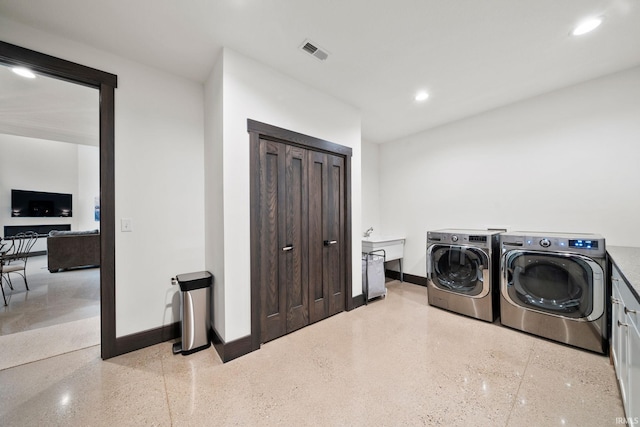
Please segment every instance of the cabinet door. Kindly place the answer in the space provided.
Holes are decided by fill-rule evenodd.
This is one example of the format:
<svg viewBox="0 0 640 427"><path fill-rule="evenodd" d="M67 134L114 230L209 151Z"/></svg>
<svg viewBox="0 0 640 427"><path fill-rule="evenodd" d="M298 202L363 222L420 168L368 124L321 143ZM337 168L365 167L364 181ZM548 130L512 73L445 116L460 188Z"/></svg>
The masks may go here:
<svg viewBox="0 0 640 427"><path fill-rule="evenodd" d="M618 364L619 370L617 370L620 384L621 396L623 401L623 405L626 412L628 411L628 386L629 382L628 371L629 361L628 344L629 328L627 316L625 315L624 308L624 301L621 296L621 303L617 318L612 318L613 323L612 327L618 330L618 344L617 348ZM618 286L625 286L625 284L619 281Z"/></svg>
<svg viewBox="0 0 640 427"><path fill-rule="evenodd" d="M627 336L626 346L627 352L626 365L621 371L621 375L626 375L624 388L625 398L625 410L627 418L638 424L640 417L640 303L632 291L630 285L626 282L619 282L621 296L624 306L625 321Z"/></svg>
<svg viewBox="0 0 640 427"><path fill-rule="evenodd" d="M628 420L638 420L640 416L640 304L628 285L614 265L612 275L612 348L614 352L613 357L620 386L621 395L626 416Z"/></svg>
<svg viewBox="0 0 640 427"><path fill-rule="evenodd" d="M640 322L630 322L629 329L629 346L628 373L629 383L627 395L627 417L632 418L636 424L640 418ZM640 313L635 313L628 316L629 317L635 316L636 320L640 320Z"/></svg>
<svg viewBox="0 0 640 427"><path fill-rule="evenodd" d="M621 314L623 311L623 307L619 288L618 279L615 274L615 269L612 278L612 295L611 299L612 305L612 325L611 348L611 353L615 369L616 376L620 381L620 359L621 335L622 327L618 325L618 320L622 319Z"/></svg>

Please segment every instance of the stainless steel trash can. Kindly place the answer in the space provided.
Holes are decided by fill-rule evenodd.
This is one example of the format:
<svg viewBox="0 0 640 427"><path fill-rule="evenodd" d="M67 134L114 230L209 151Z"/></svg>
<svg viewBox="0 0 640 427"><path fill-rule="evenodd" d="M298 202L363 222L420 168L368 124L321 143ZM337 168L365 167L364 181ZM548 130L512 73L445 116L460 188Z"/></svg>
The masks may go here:
<svg viewBox="0 0 640 427"><path fill-rule="evenodd" d="M210 326L210 309L211 287L213 280L213 275L207 271L197 272L177 275L172 282L180 286L180 311L182 340L173 345L173 354L181 353L187 355L206 348L210 346L209 332Z"/></svg>

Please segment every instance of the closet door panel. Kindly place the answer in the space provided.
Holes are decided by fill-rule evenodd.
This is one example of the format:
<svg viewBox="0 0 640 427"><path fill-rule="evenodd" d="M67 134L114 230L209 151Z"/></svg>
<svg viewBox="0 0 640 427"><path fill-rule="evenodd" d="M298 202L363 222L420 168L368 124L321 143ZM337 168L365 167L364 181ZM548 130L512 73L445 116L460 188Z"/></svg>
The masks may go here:
<svg viewBox="0 0 640 427"><path fill-rule="evenodd" d="M260 273L262 280L262 285L260 289L261 337L263 343L286 334L286 296L285 289L281 286L282 280L282 261L280 256L283 227L281 211L285 197L284 189L285 181L283 172L285 165L284 145L262 140L260 140L260 155L261 161L259 186L260 190L259 198L260 218Z"/></svg>
<svg viewBox="0 0 640 427"><path fill-rule="evenodd" d="M309 181L309 267L310 321L315 322L327 317L329 312L328 281L324 279L324 270L323 266L324 260L324 203L327 197L326 160L326 155L318 152L310 152Z"/></svg>
<svg viewBox="0 0 640 427"><path fill-rule="evenodd" d="M345 277L344 248L344 160L339 156L327 155L327 191L326 206L324 211L325 221L325 242L324 275L328 281L329 301L329 316L345 310Z"/></svg>
<svg viewBox="0 0 640 427"><path fill-rule="evenodd" d="M284 220L284 238L282 242L283 248L292 248L282 251L281 255L287 299L287 333L309 324L308 281L308 230L309 226L308 199L308 159L307 150L287 145L285 149L286 155L286 195L285 208L282 213Z"/></svg>

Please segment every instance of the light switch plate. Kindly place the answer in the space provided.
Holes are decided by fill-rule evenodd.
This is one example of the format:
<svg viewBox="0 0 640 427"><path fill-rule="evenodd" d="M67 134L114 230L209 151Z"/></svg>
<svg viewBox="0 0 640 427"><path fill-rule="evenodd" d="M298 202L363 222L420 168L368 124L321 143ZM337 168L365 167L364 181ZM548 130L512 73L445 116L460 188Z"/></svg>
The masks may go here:
<svg viewBox="0 0 640 427"><path fill-rule="evenodd" d="M133 231L132 226L132 220L128 218L122 218L121 221L121 232L131 232Z"/></svg>

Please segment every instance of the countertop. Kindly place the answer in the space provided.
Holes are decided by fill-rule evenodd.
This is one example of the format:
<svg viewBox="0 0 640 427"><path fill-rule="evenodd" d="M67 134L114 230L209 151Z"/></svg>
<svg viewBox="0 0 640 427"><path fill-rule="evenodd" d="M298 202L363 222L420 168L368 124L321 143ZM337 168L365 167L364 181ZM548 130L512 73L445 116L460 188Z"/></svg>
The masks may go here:
<svg viewBox="0 0 640 427"><path fill-rule="evenodd" d="M396 236L392 235L386 236L381 236L374 235L367 237L363 237L362 240L363 242L378 243L388 242L395 241L404 240L407 238L400 236Z"/></svg>
<svg viewBox="0 0 640 427"><path fill-rule="evenodd" d="M616 265L621 274L629 284L631 289L635 294L636 298L640 301L640 248L636 247L607 246L607 251L610 256L612 263Z"/></svg>

